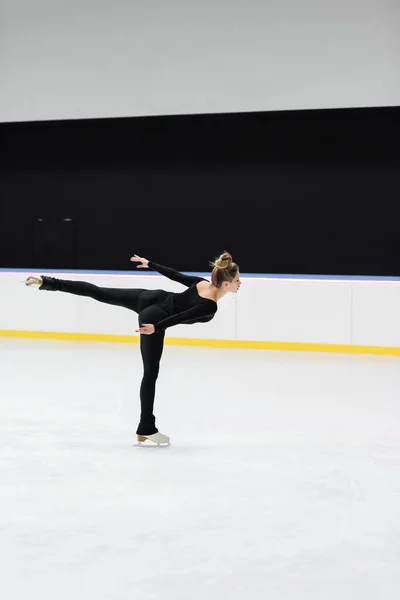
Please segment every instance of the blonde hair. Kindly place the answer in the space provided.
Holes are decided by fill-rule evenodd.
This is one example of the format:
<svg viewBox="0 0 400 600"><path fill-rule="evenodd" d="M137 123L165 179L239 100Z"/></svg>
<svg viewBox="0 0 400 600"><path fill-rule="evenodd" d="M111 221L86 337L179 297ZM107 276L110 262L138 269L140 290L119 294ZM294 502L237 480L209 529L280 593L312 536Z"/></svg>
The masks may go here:
<svg viewBox="0 0 400 600"><path fill-rule="evenodd" d="M229 252L225 251L214 261L210 263L213 268L211 276L212 284L218 288L220 288L223 282L232 282L232 281L238 272L239 268L237 264L233 262L232 256Z"/></svg>

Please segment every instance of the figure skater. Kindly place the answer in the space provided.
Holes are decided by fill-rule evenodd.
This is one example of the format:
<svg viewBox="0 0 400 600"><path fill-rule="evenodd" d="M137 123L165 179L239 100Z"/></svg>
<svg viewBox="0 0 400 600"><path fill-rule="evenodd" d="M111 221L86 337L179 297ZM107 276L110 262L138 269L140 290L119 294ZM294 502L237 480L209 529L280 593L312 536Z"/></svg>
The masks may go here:
<svg viewBox="0 0 400 600"><path fill-rule="evenodd" d="M155 424L154 408L155 390L164 343L165 330L169 327L179 324L205 323L211 321L217 312L217 302L229 292L236 293L241 286L239 268L227 251L210 264L213 268L210 282L205 278L185 275L171 268L160 265L134 254L130 261L137 263L137 268L152 269L174 281L181 283L188 288L181 293L177 293L160 290L108 288L99 287L90 283L58 279L46 276L37 277L29 276L25 282L27 286L38 285L40 290L59 291L92 298L102 303L123 307L138 313L139 327L136 332L140 334L140 347L144 370L140 388L141 416L136 432L139 445L148 439L152 444L169 445L170 441L169 437L159 432Z"/></svg>

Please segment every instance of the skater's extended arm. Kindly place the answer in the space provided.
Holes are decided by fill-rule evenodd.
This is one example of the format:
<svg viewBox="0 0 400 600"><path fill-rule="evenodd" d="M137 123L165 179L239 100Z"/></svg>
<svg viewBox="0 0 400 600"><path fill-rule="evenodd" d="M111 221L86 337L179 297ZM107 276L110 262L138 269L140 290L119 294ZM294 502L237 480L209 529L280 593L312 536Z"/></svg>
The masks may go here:
<svg viewBox="0 0 400 600"><path fill-rule="evenodd" d="M188 287L201 281L208 281L201 277L199 277L186 275L169 267L167 267L140 257L135 254L131 259L132 263L133 262L139 263L138 268L150 268L157 271L161 274L172 280L182 284Z"/></svg>
<svg viewBox="0 0 400 600"><path fill-rule="evenodd" d="M172 280L182 284L188 287L201 281L204 281L205 279L200 277L187 275L173 269L156 263L152 261L149 261L149 267L159 272L159 273Z"/></svg>

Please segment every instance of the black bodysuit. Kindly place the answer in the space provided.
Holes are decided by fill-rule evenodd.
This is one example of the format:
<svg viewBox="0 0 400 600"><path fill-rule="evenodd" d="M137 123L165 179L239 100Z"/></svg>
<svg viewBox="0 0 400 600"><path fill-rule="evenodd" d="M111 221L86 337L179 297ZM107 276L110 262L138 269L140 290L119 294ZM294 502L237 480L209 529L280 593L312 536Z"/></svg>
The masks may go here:
<svg viewBox="0 0 400 600"><path fill-rule="evenodd" d="M129 289L119 288L104 288L85 282L63 280L50 277L42 276L43 283L40 290L59 291L89 297L104 303L126 308L139 314L139 325L148 324L153 324L156 330L152 335L140 335L140 346L143 362L144 372L140 388L141 410L141 418L136 432L140 435L150 435L158 431L155 425L155 418L153 413L156 382L159 371L159 365L163 350L165 330L169 327L179 324L205 323L210 321L217 311L217 303L210 299L202 298L198 293L196 284L207 279L186 275L167 267L149 261L149 267L172 280L187 286L186 290L180 293L166 291L161 289L151 290L140 288Z"/></svg>
<svg viewBox="0 0 400 600"><path fill-rule="evenodd" d="M158 305L169 315L155 323L149 322L155 326L156 331L163 330L174 325L181 324L193 324L199 322L204 323L210 321L214 316L217 310L217 302L200 296L197 290L197 283L201 281L207 281L203 278L185 275L173 269L149 261L149 267L172 280L187 286L188 289L180 293L167 292L163 290L146 291L146 300L151 300L151 295L157 292L159 295ZM161 300L163 294L165 296L164 300Z"/></svg>

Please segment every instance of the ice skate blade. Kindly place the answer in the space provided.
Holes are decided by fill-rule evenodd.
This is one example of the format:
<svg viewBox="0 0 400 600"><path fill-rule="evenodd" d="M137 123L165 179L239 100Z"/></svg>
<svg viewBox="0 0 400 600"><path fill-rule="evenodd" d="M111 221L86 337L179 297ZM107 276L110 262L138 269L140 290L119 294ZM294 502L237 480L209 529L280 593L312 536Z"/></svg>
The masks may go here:
<svg viewBox="0 0 400 600"><path fill-rule="evenodd" d="M169 439L166 435L164 440L151 439L154 437L156 438L158 436L144 436L138 435L137 438L137 442L136 446L141 447L156 447L165 448L170 446L170 441Z"/></svg>
<svg viewBox="0 0 400 600"><path fill-rule="evenodd" d="M36 286L40 286L42 282L41 282L40 278L30 277L28 277L28 278L21 282L21 283L25 283L23 284L28 287L38 285Z"/></svg>

